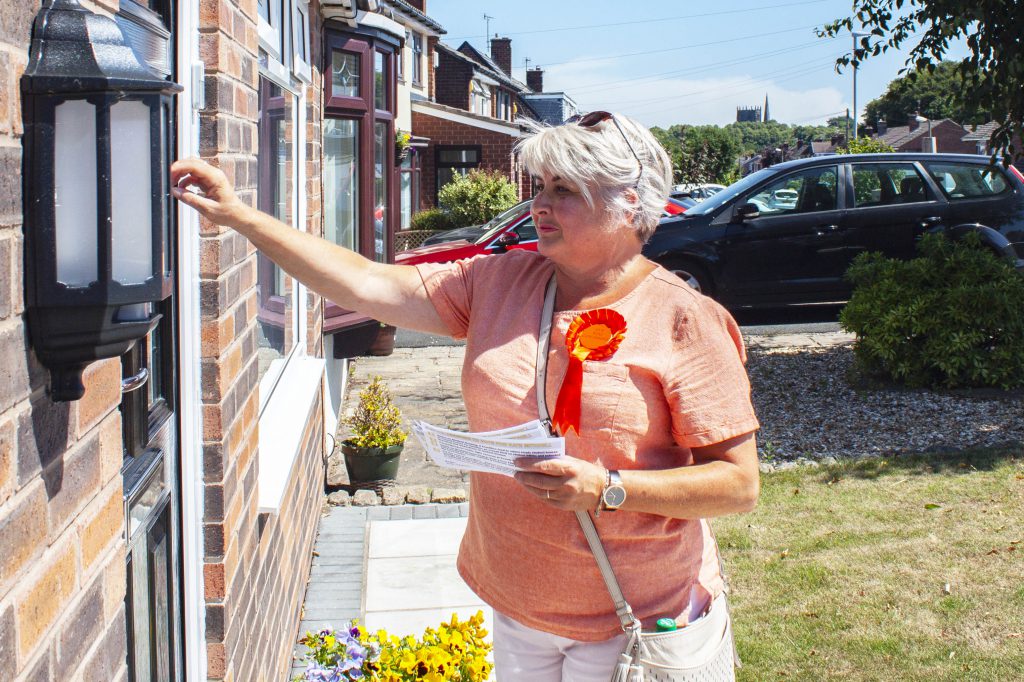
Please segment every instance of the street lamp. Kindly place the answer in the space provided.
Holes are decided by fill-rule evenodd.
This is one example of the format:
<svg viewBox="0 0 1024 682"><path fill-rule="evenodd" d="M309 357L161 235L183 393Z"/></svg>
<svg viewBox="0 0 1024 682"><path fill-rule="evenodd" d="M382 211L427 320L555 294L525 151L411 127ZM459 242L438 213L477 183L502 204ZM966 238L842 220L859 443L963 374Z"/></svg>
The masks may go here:
<svg viewBox="0 0 1024 682"><path fill-rule="evenodd" d="M853 31L851 35L853 42L853 87L853 137L855 140L859 138L858 129L859 111L857 101L857 75L859 64L856 54L858 39L870 36L872 34L865 32L859 32Z"/></svg>
<svg viewBox="0 0 1024 682"><path fill-rule="evenodd" d="M52 0L43 5L35 19L29 61L21 81L24 128L23 185L25 212L25 291L29 334L38 359L51 371L50 394L54 401L76 400L83 396L82 371L94 360L119 356L152 330L160 319L155 304L170 295L173 282L168 246L170 239L169 163L173 95L182 88L142 65L114 20L85 9L75 0Z"/></svg>
<svg viewBox="0 0 1024 682"><path fill-rule="evenodd" d="M915 116L915 120L919 127L924 122L928 122L928 134L922 145L922 151L926 153L937 153L937 147L936 142L932 134L932 123L931 119L926 118L917 113Z"/></svg>

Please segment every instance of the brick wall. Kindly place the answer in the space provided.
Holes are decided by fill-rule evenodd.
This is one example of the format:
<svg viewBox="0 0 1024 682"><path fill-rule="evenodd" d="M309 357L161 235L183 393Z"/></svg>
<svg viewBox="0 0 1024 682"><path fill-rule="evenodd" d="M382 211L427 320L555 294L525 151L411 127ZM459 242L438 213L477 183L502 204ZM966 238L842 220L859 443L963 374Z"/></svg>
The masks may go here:
<svg viewBox="0 0 1024 682"><path fill-rule="evenodd" d="M507 134L483 129L433 116L414 110L412 114L413 133L431 139L429 147L423 152L420 200L420 210L434 206L436 194L436 149L438 145L455 145L478 146L482 149L480 168L498 170L518 186L520 199L530 196L530 187L528 179L524 182L525 175L518 160L513 153L513 148L519 139Z"/></svg>
<svg viewBox="0 0 1024 682"><path fill-rule="evenodd" d="M264 516L258 512L258 451L257 256L249 242L229 230L204 222L200 229L201 261L202 386L205 501L204 524L204 572L206 608L208 674L211 679L239 680L284 679L289 670L322 494L321 444L323 440L320 399L315 400L307 416L299 454L278 513ZM200 53L207 67L208 109L200 115L200 154L225 171L242 200L257 206L258 96L259 79L256 0L203 0L200 6ZM307 183L301 190L306 203L306 229L320 234L320 75L314 68L314 82L307 89L305 144ZM322 300L311 294L307 308L309 354L321 355ZM309 11L315 32L312 40L314 65L320 57L319 7L314 2Z"/></svg>
<svg viewBox="0 0 1024 682"><path fill-rule="evenodd" d="M468 111L470 98L469 85L472 78L473 68L470 64L451 55L445 51L438 51L438 67L434 70L434 99L438 103ZM414 123L414 133L416 128Z"/></svg>
<svg viewBox="0 0 1024 682"><path fill-rule="evenodd" d="M124 633L125 550L121 479L120 363L117 359L94 363L85 374L86 395L78 403L52 403L45 394L47 376L29 349L24 321L21 167L23 129L18 81L26 68L32 20L41 3L29 0L5 0L0 7L0 681L69 678L120 680L126 677Z"/></svg>

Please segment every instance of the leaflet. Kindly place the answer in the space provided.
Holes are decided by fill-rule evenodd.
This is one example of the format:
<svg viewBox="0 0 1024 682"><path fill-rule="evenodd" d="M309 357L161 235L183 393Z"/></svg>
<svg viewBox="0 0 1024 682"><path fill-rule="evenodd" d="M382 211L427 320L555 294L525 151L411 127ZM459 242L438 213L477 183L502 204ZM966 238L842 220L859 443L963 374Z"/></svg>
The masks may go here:
<svg viewBox="0 0 1024 682"><path fill-rule="evenodd" d="M512 476L518 470L514 460L523 457L546 459L564 457L564 439L549 436L541 423L536 420L521 425L489 432L469 433L437 427L422 421L412 421L412 431L433 461L442 467Z"/></svg>

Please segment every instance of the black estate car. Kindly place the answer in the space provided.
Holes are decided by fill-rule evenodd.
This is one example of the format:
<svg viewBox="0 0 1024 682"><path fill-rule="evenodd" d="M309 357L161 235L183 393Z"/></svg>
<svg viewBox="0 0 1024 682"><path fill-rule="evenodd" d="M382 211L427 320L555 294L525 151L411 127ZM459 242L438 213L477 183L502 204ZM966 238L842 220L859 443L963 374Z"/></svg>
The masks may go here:
<svg viewBox="0 0 1024 682"><path fill-rule="evenodd" d="M877 250L891 257L909 259L915 255L915 243L924 232L943 231L955 237L967 231L978 231L987 247L1024 269L1024 176L1015 168L992 167L988 157L950 154L899 153L826 156L788 162L755 172L676 217L663 219L644 249L646 256L668 268L728 308L735 309L847 301L852 290L842 276L857 253Z"/></svg>

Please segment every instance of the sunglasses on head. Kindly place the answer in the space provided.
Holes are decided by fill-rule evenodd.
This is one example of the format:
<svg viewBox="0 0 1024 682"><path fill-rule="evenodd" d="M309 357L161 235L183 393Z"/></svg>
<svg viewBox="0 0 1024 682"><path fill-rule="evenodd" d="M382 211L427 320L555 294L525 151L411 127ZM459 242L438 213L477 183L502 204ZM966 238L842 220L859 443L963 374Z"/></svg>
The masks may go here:
<svg viewBox="0 0 1024 682"><path fill-rule="evenodd" d="M585 128L592 128L597 125L606 121L611 120L622 136L627 146L637 162L639 170L636 182L634 184L634 188L636 188L642 175L643 169L643 164L629 140L626 134L614 115L606 111L594 111L589 113L581 115L577 115L568 119L567 123L574 123L579 126Z"/></svg>

